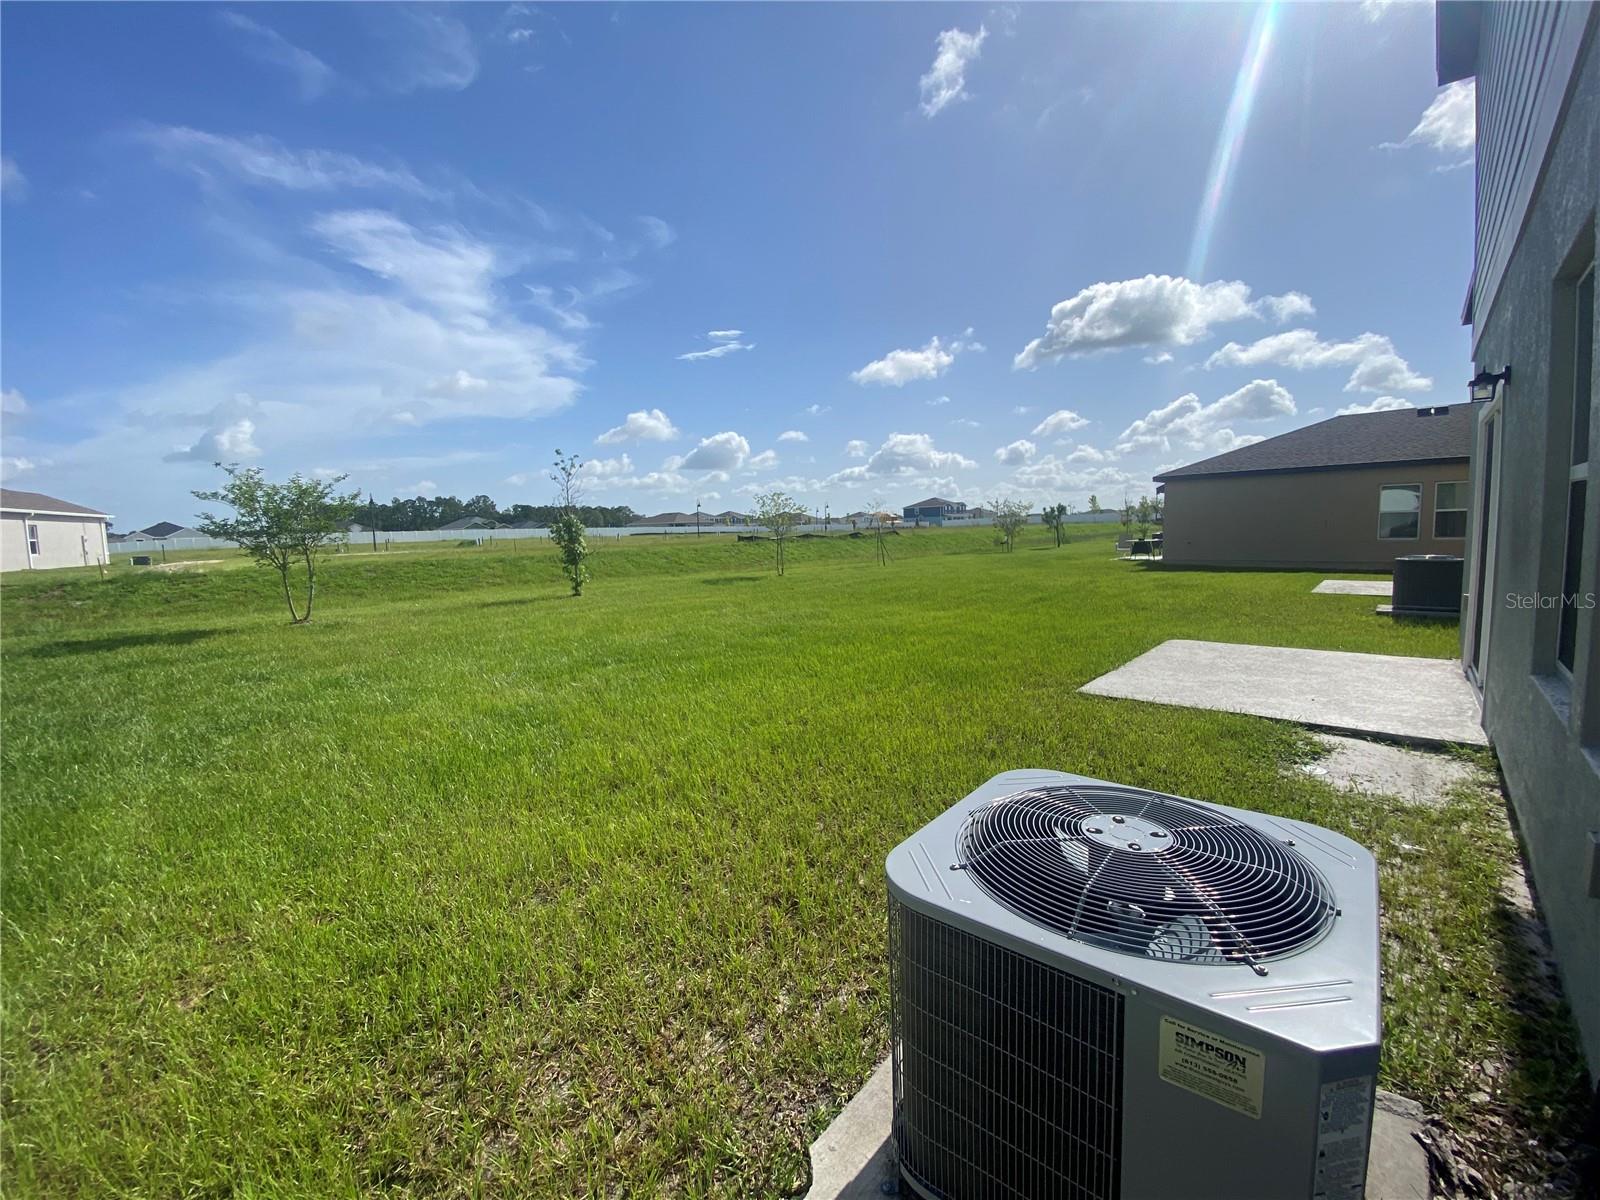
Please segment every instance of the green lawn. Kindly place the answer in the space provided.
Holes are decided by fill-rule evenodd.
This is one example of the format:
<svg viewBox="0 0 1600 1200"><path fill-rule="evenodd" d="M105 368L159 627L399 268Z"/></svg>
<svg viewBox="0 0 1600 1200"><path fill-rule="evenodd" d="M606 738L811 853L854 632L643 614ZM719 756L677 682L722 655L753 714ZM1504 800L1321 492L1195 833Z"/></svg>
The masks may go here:
<svg viewBox="0 0 1600 1200"><path fill-rule="evenodd" d="M1311 596L1317 575L1168 572L1112 559L1111 532L1080 532L1061 550L1032 529L1014 554L999 553L981 531L902 533L881 568L867 539L800 542L784 579L770 573L770 547L723 537L638 539L600 546L588 595L566 597L548 546L432 547L328 561L312 626L291 629L269 574L231 562L200 572L58 572L0 583L3 626L4 1171L9 1195L773 1195L803 1183L806 1143L887 1050L882 859L891 846L995 772L1028 765L1059 768L1320 822L1372 846L1385 868L1386 1084L1462 1120L1484 1060L1507 1063L1498 1086L1523 1137L1568 1129L1574 1060L1567 1026L1523 1002L1498 884L1513 852L1502 811L1472 788L1431 811L1350 798L1282 767L1307 752L1305 737L1281 723L1080 696L1077 686L1172 636L1446 657L1455 651L1455 627L1379 620L1369 599Z"/></svg>

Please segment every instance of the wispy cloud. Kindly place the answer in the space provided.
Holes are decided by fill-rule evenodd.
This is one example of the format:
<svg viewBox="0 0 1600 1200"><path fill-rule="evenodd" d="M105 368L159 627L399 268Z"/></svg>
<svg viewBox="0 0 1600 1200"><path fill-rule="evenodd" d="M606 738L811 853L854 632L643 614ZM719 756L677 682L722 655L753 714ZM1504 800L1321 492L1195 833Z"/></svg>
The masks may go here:
<svg viewBox="0 0 1600 1200"><path fill-rule="evenodd" d="M683 361L694 361L720 358L736 352L754 350L755 344L741 341L743 335L741 330L715 330L707 333L706 337L712 344L706 348L681 354L675 357Z"/></svg>
<svg viewBox="0 0 1600 1200"><path fill-rule="evenodd" d="M332 68L315 54L295 45L274 29L240 13L225 10L219 14L219 19L224 26L232 31L246 52L258 60L288 71L293 78L300 99L307 101L314 100L325 94L338 78Z"/></svg>
<svg viewBox="0 0 1600 1200"><path fill-rule="evenodd" d="M413 6L384 7L383 37L391 52L385 76L386 86L403 93L427 89L462 91L473 83L479 73L479 59L472 33L462 21L444 13Z"/></svg>
<svg viewBox="0 0 1600 1200"><path fill-rule="evenodd" d="M263 135L235 136L216 134L184 126L140 126L133 136L153 148L165 163L211 179L221 175L252 185L279 187L294 191L333 191L346 188L387 189L429 199L440 199L444 193L420 180L409 168L399 164L383 165L341 152L316 149L294 151L275 139Z"/></svg>
<svg viewBox="0 0 1600 1200"><path fill-rule="evenodd" d="M9 201L23 201L29 193L29 182L14 160L8 156L0 156L0 196Z"/></svg>
<svg viewBox="0 0 1600 1200"><path fill-rule="evenodd" d="M926 117L934 117L950 104L967 97L965 73L969 65L978 58L988 31L981 25L976 33L968 33L956 28L943 31L938 35L936 56L930 70L920 78L921 108Z"/></svg>

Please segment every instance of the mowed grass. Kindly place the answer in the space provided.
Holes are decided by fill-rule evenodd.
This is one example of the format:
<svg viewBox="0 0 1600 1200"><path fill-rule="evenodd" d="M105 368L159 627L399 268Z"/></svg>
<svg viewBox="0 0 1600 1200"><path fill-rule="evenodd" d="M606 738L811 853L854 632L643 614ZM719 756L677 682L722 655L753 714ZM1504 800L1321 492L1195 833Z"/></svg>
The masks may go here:
<svg viewBox="0 0 1600 1200"><path fill-rule="evenodd" d="M771 547L724 537L639 539L601 546L587 595L568 598L548 546L335 556L323 571L315 623L290 629L270 576L254 569L6 577L3 605L4 1172L10 1195L780 1196L805 1184L807 1142L887 1050L884 854L992 773L1028 765L1064 769L1327 824L1372 846L1385 866L1386 1084L1448 1114L1464 1106L1480 1060L1505 1058L1517 1127L1542 1134L1568 1121L1570 1033L1558 1018L1519 1014L1499 882L1515 852L1494 800L1470 789L1427 811L1345 796L1282 767L1307 753L1305 736L1281 723L1081 696L1078 686L1172 636L1443 657L1455 653L1455 627L1379 620L1367 600L1310 595L1318 575L1175 572L1113 560L1110 533L1080 531L1060 550L1035 529L1008 555L980 531L902 533L880 567L868 539L799 542L783 579L770 572Z"/></svg>

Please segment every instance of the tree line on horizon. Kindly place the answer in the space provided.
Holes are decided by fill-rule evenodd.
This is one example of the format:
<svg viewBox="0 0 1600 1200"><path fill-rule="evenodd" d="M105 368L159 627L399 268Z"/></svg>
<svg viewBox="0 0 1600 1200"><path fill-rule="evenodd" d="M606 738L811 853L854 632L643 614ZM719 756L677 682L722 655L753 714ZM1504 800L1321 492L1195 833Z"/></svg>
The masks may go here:
<svg viewBox="0 0 1600 1200"><path fill-rule="evenodd" d="M375 528L380 531L433 530L463 518L476 516L505 525L528 521L543 525L553 524L565 511L560 504L516 504L501 508L490 496L479 494L464 501L454 496L416 497L408 499L397 497L384 504L366 497L356 505L353 519L367 529ZM579 505L575 511L584 525L592 528L625 526L641 516L627 505L611 506Z"/></svg>

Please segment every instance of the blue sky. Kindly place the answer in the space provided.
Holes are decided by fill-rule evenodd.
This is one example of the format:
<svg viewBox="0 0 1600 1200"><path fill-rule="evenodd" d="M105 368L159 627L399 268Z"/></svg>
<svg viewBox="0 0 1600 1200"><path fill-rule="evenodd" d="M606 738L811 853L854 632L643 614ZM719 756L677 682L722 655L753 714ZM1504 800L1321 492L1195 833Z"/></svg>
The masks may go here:
<svg viewBox="0 0 1600 1200"><path fill-rule="evenodd" d="M380 497L440 492L543 504L555 447L585 456L589 498L646 510L741 507L773 486L836 512L925 497L1112 503L1151 490L1152 473L1359 406L1457 402L1470 369L1459 315L1471 265L1471 84L1434 87L1431 5L1333 5L585 5L5 5L3 22L3 472L7 484L109 509L120 529L191 516L219 458L288 471L342 472Z"/></svg>

